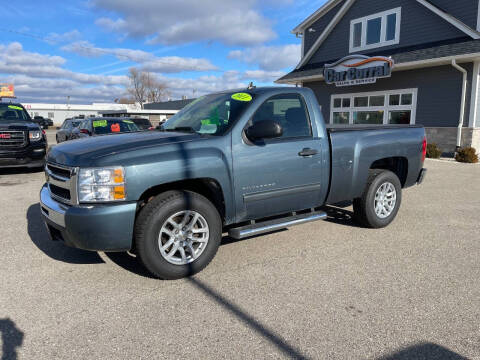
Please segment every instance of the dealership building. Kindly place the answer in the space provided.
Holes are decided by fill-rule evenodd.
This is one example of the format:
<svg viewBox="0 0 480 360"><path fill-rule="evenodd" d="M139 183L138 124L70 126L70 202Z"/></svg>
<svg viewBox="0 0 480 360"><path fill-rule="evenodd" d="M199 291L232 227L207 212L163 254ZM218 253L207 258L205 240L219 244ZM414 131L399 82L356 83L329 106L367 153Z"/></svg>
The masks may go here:
<svg viewBox="0 0 480 360"><path fill-rule="evenodd" d="M276 82L311 88L315 93L327 122L331 124L419 124L425 126L429 142L436 142L444 153L453 153L457 145L473 146L480 151L480 0L331 0L306 19L291 32L302 38L302 57L296 68Z"/></svg>

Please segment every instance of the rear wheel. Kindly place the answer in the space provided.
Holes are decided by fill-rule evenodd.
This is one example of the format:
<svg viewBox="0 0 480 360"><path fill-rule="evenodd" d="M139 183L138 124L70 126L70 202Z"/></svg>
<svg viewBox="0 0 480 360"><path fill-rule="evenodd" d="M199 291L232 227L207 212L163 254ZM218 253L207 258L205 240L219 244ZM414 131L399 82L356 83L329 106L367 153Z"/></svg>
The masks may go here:
<svg viewBox="0 0 480 360"><path fill-rule="evenodd" d="M169 191L158 196L147 204L141 211L137 219L135 229L136 251L143 265L155 276L162 279L177 279L192 275L204 269L211 261L217 252L222 237L222 224L220 216L217 210L209 200L198 194L185 191Z"/></svg>
<svg viewBox="0 0 480 360"><path fill-rule="evenodd" d="M396 174L388 170L370 169L368 180L362 197L354 200L353 205L355 218L361 225L372 228L380 228L385 227L391 223L395 218L398 212L401 202L402 192L401 184Z"/></svg>

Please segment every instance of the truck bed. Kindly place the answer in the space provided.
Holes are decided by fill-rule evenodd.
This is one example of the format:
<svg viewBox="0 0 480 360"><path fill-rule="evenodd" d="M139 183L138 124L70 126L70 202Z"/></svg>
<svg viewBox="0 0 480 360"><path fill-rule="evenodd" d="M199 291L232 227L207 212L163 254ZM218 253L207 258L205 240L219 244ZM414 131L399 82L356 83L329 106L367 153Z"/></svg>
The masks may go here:
<svg viewBox="0 0 480 360"><path fill-rule="evenodd" d="M360 197L364 189L368 177L369 169L374 168L395 169L400 171L405 176L401 180L403 187L408 187L415 184L423 164L422 155L422 144L425 133L423 126L417 125L332 125L327 128L331 151L331 168L330 189L327 202L332 204Z"/></svg>

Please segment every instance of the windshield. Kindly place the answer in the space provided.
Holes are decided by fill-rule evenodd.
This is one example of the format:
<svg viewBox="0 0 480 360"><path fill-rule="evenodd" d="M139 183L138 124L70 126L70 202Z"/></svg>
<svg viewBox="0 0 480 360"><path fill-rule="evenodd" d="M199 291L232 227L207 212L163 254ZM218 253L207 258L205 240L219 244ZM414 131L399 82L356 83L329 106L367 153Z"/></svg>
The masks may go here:
<svg viewBox="0 0 480 360"><path fill-rule="evenodd" d="M193 132L220 136L224 134L237 120L243 113L253 98L251 94L245 93L231 93L227 94L214 94L201 97L196 100L187 106L174 116L165 122L162 128L165 131L178 131Z"/></svg>
<svg viewBox="0 0 480 360"><path fill-rule="evenodd" d="M10 104L0 103L0 121L31 121L31 120L28 114L21 106L15 105Z"/></svg>
<svg viewBox="0 0 480 360"><path fill-rule="evenodd" d="M99 119L92 121L93 132L98 135L102 135L106 134L117 133L134 132L139 131L139 129L132 120L107 119Z"/></svg>

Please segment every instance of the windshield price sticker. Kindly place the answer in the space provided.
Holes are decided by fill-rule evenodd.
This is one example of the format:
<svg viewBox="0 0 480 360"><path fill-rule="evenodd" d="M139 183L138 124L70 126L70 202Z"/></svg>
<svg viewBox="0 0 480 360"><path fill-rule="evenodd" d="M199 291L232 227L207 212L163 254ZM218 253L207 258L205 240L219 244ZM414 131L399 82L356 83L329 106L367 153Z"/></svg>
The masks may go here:
<svg viewBox="0 0 480 360"><path fill-rule="evenodd" d="M250 94L246 93L236 93L231 96L231 98L234 100L246 102L250 102L252 100L252 96Z"/></svg>
<svg viewBox="0 0 480 360"><path fill-rule="evenodd" d="M10 109L18 110L22 110L24 109L18 106L10 105L7 107Z"/></svg>
<svg viewBox="0 0 480 360"><path fill-rule="evenodd" d="M93 122L93 126L94 128L99 127L107 127L107 120L96 120L94 121Z"/></svg>

